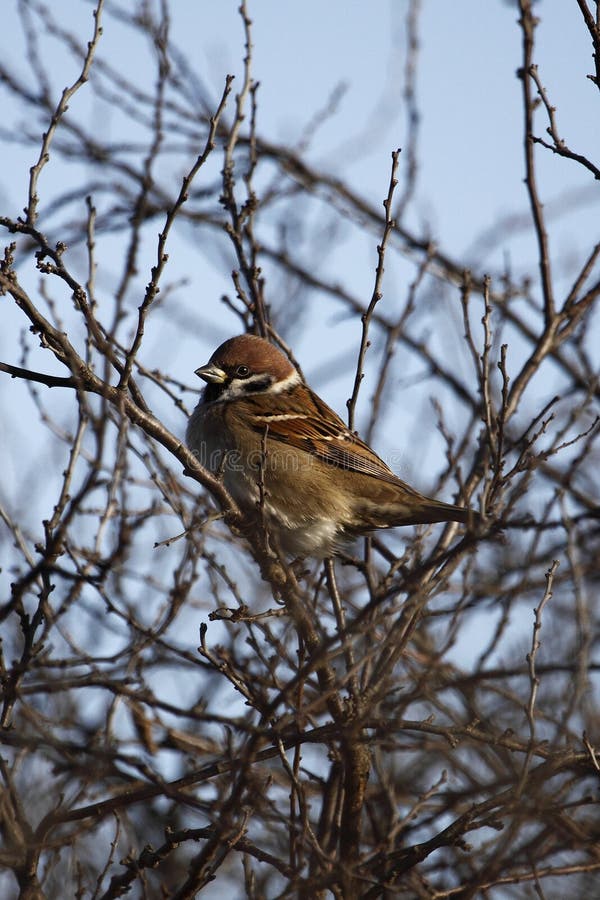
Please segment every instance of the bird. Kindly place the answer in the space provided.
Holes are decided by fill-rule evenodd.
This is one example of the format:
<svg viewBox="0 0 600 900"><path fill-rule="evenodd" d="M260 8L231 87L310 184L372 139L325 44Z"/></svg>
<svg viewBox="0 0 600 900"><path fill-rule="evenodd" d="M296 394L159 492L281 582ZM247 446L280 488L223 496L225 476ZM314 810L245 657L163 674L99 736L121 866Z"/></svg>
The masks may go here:
<svg viewBox="0 0 600 900"><path fill-rule="evenodd" d="M298 370L276 346L264 338L249 333L227 339L214 352L207 363L194 371L206 384L199 402L188 420L185 443L204 467L222 477L226 489L251 523L262 524L277 552L299 559L310 557L325 559L339 553L356 537L390 527L454 521L472 526L479 515L473 510L427 497L397 477L381 458L304 382Z"/></svg>

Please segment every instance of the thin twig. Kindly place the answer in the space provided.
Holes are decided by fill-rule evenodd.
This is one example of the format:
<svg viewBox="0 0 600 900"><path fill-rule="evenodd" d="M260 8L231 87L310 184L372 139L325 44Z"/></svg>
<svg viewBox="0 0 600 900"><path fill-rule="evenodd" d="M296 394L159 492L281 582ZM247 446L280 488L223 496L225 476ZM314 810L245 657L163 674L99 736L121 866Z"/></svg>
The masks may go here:
<svg viewBox="0 0 600 900"><path fill-rule="evenodd" d="M88 43L86 53L80 74L70 87L65 88L51 118L48 128L43 136L38 161L31 167L28 194L28 203L25 211L27 224L34 227L38 217L37 207L39 202L38 192L38 181L44 167L50 159L50 149L56 130L68 108L69 102L80 88L87 82L94 57L102 31L101 23L104 4L104 0L97 0L96 8L91 12L94 19L94 28L92 38Z"/></svg>
<svg viewBox="0 0 600 900"><path fill-rule="evenodd" d="M215 137L221 116L224 110L231 88L233 77L228 75L225 81L225 86L221 99L213 116L211 116L208 134L204 148L187 174L183 179L180 191L174 203L169 210L166 216L165 223L159 237L157 248L157 262L152 268L150 281L147 286L144 298L138 310L138 322L136 332L130 348L127 353L119 383L119 390L126 390L130 379L135 358L143 339L146 316L159 290L159 281L168 259L165 248L170 231L180 209L188 198L190 189L195 177L206 161L215 146Z"/></svg>
<svg viewBox="0 0 600 900"><path fill-rule="evenodd" d="M535 751L536 739L535 707L540 681L539 677L536 672L536 656L541 645L539 635L542 625L542 614L546 605L552 597L552 590L554 577L559 565L559 560L554 560L550 568L546 573L546 588L539 606L534 609L534 619L531 648L526 658L528 665L530 684L530 692L526 712L530 735L528 751L523 766L516 795L522 794L526 784L532 758Z"/></svg>
<svg viewBox="0 0 600 900"><path fill-rule="evenodd" d="M544 303L546 328L550 326L555 314L549 246L542 205L539 196L536 180L533 136L533 121L535 105L531 90L532 76L532 59L534 43L534 34L537 21L532 9L532 0L519 0L523 46L523 61L519 74L523 89L524 141L526 176L526 182L538 245L538 259Z"/></svg>
<svg viewBox="0 0 600 900"><path fill-rule="evenodd" d="M362 328L361 339L352 394L347 402L348 414L348 426L351 432L354 428L354 420L355 410L361 383L364 377L363 369L366 352L370 344L368 336L372 317L376 306L382 297L382 289L385 253L388 240L395 226L395 222L392 216L392 201L397 182L396 176L400 151L399 149L392 152L392 167L387 197L383 202L385 213L384 228L381 242L377 247L378 261L376 269L374 289L369 305L361 318Z"/></svg>

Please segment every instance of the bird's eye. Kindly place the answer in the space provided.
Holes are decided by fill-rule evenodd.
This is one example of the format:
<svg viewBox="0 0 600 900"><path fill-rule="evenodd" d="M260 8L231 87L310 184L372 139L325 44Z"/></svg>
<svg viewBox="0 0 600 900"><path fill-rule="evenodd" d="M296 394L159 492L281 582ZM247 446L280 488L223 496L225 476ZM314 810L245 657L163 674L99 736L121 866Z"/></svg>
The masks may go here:
<svg viewBox="0 0 600 900"><path fill-rule="evenodd" d="M236 370L236 376L240 378L244 378L248 376L250 372L249 367L245 365L239 365Z"/></svg>

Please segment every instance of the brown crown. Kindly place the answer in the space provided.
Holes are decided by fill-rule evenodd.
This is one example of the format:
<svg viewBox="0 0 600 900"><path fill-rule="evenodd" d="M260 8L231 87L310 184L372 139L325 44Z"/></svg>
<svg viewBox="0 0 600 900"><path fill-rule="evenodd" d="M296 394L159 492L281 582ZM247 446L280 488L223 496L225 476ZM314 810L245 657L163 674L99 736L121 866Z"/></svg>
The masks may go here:
<svg viewBox="0 0 600 900"><path fill-rule="evenodd" d="M293 372L294 368L287 358L273 345L266 340L254 335L244 334L227 340L216 349L209 361L225 371L233 370L240 365L246 365L254 373L268 372L276 376L277 380L285 378Z"/></svg>

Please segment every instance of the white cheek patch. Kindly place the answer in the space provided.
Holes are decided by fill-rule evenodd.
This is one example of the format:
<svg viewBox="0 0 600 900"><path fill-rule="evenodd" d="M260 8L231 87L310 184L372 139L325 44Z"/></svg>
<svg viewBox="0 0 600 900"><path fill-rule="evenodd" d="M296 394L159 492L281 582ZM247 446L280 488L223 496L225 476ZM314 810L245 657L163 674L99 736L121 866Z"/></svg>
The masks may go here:
<svg viewBox="0 0 600 900"><path fill-rule="evenodd" d="M299 373L294 370L280 382L274 382L274 376L262 373L253 375L247 378L232 378L219 395L218 401L229 401L250 396L261 393L266 394L277 394L288 390L301 382Z"/></svg>
<svg viewBox="0 0 600 900"><path fill-rule="evenodd" d="M288 390L296 385L301 383L300 374L294 369L290 374L280 381L275 383L270 386L269 393L273 394Z"/></svg>

